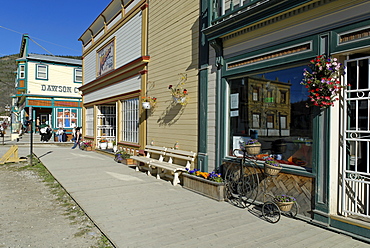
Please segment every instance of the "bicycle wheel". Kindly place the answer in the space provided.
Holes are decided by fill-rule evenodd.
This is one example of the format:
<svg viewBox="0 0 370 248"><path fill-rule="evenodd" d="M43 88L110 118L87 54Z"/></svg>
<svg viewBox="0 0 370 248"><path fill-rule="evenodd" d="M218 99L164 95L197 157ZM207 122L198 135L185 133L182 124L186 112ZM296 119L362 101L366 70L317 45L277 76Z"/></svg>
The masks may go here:
<svg viewBox="0 0 370 248"><path fill-rule="evenodd" d="M291 208L290 211L284 213L283 211L283 213L289 217L293 218L296 217L299 209L299 207L297 203L298 202L294 202L294 203Z"/></svg>
<svg viewBox="0 0 370 248"><path fill-rule="evenodd" d="M240 169L236 166L230 166L226 171L224 180L225 182L225 196L228 201L229 202L234 205L238 207L244 208L245 206L240 201L238 191L238 186L240 178Z"/></svg>
<svg viewBox="0 0 370 248"><path fill-rule="evenodd" d="M281 216L281 213L279 208L275 203L271 202L267 202L263 204L262 209L262 214L267 221L271 223L275 223L279 221Z"/></svg>
<svg viewBox="0 0 370 248"><path fill-rule="evenodd" d="M258 185L259 183L258 174L254 173L256 172L254 162L245 162L243 168L242 172L240 166L230 166L227 170L225 174L225 191L226 199L232 204L236 206L241 208L245 208L254 203L258 193Z"/></svg>

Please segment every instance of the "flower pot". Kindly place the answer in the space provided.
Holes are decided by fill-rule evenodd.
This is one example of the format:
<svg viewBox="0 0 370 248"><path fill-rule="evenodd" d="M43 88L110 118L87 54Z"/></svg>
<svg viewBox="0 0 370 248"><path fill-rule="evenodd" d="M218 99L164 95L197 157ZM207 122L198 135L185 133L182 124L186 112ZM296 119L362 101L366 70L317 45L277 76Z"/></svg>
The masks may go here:
<svg viewBox="0 0 370 248"><path fill-rule="evenodd" d="M86 151L92 151L92 147L90 146L88 146L83 149Z"/></svg>
<svg viewBox="0 0 370 248"><path fill-rule="evenodd" d="M150 102L142 102L142 105L143 109L151 109L151 105Z"/></svg>
<svg viewBox="0 0 370 248"><path fill-rule="evenodd" d="M210 198L219 201L223 201L225 200L224 195L224 183L220 183L212 181L199 177L185 173L182 173L183 183L183 188L187 189Z"/></svg>
<svg viewBox="0 0 370 248"><path fill-rule="evenodd" d="M174 102L177 103L182 104L186 102L186 96L184 97L173 97Z"/></svg>
<svg viewBox="0 0 370 248"><path fill-rule="evenodd" d="M266 163L264 165L264 170L265 174L272 176L274 176L278 174L282 168L282 167L273 166Z"/></svg>
<svg viewBox="0 0 370 248"><path fill-rule="evenodd" d="M281 211L290 211L294 203L295 202L275 202L277 206L278 206Z"/></svg>
<svg viewBox="0 0 370 248"><path fill-rule="evenodd" d="M99 143L100 150L101 149L107 149L108 145L108 143L106 142L101 142L103 143Z"/></svg>
<svg viewBox="0 0 370 248"><path fill-rule="evenodd" d="M118 149L117 145L114 145L113 148L113 152L116 153Z"/></svg>
<svg viewBox="0 0 370 248"><path fill-rule="evenodd" d="M260 153L261 148L261 144L253 144L249 145L245 145L245 149L247 153L247 154L252 155L256 155Z"/></svg>

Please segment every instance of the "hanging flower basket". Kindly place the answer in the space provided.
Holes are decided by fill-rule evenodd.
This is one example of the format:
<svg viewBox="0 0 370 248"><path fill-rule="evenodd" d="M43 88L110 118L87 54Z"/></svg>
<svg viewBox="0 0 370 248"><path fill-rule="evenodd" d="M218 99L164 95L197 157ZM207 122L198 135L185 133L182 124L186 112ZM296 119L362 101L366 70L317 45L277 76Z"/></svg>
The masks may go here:
<svg viewBox="0 0 370 248"><path fill-rule="evenodd" d="M150 109L151 107L150 102L142 102L142 105L143 109Z"/></svg>
<svg viewBox="0 0 370 248"><path fill-rule="evenodd" d="M341 63L337 62L337 58L331 58L324 55L320 55L311 60L309 65L310 69L308 71L305 67L303 75L304 77L301 83L303 85L308 89L310 102L306 105L309 107L309 105L316 106L323 108L326 108L334 105L334 102L338 100L338 95L341 89L348 86L341 85L340 78L344 73L344 68Z"/></svg>
<svg viewBox="0 0 370 248"><path fill-rule="evenodd" d="M174 103L180 104L182 105L186 105L188 100L188 93L187 89L183 88L187 80L187 74L180 73L180 79L179 83L175 86L171 85L168 86L168 88L171 92L171 94L173 98Z"/></svg>

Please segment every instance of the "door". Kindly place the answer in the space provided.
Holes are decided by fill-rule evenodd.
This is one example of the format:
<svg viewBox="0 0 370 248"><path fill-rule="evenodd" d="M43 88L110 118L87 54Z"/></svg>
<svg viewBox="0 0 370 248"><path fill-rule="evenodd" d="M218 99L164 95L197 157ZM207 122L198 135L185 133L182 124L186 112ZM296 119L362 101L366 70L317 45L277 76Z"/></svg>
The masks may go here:
<svg viewBox="0 0 370 248"><path fill-rule="evenodd" d="M353 215L364 217L370 217L370 206L369 202L370 196L370 160L369 156L370 152L370 80L369 72L370 66L370 57L365 57L361 58L348 60L344 63L347 69L346 78L346 83L352 85L345 90L344 105L345 112L343 121L344 125L344 138L342 176L342 208L344 216Z"/></svg>

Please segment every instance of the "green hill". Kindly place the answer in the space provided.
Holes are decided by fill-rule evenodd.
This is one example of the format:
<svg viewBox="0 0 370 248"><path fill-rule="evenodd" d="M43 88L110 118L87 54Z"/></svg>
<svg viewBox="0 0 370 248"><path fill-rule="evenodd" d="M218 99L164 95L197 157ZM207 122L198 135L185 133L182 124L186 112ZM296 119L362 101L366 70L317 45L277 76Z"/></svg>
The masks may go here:
<svg viewBox="0 0 370 248"><path fill-rule="evenodd" d="M1 57L0 58L0 114L3 113L6 104L12 105L11 104L11 96L15 94L15 80L16 76L15 72L17 69L15 61L19 56L18 54L13 54L15 55L9 55Z"/></svg>

